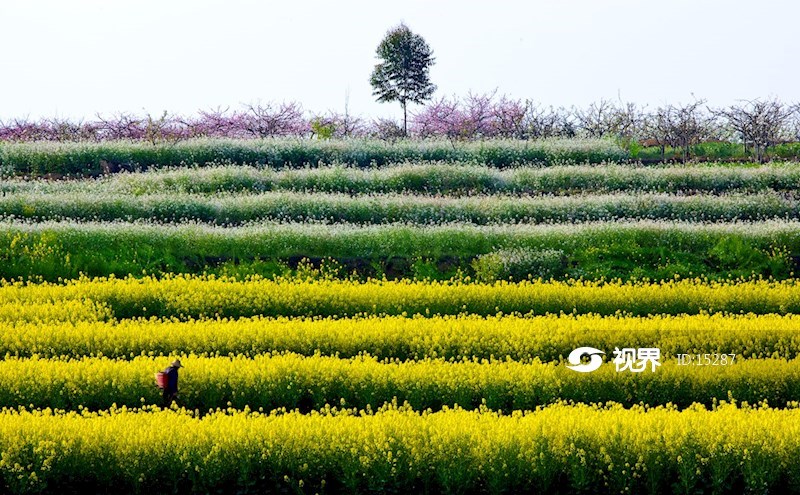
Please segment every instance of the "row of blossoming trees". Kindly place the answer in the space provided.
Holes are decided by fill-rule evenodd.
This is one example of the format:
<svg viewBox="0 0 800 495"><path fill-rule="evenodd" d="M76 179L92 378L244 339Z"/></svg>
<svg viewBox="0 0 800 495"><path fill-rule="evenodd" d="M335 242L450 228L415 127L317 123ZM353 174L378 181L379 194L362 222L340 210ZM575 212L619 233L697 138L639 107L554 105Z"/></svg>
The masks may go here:
<svg viewBox="0 0 800 495"><path fill-rule="evenodd" d="M534 139L556 137L613 137L647 146L678 149L688 156L691 146L708 141L725 141L742 143L760 157L768 147L781 143L800 141L800 104L786 104L777 99L762 99L746 101L724 108L710 108L703 99L677 105L665 105L652 109L634 104L603 100L583 108L546 107L529 101L488 94L470 94L463 98L443 97L434 100L412 115L410 136L423 138L438 137L453 140L491 138ZM155 143L175 141L198 137L255 138L290 136L308 138L349 137L372 137L391 139L402 137L403 132L400 123L387 119L369 120L346 113L309 114L298 102L247 105L237 109L217 109L201 111L190 118L166 113L158 116L121 113L78 122L62 119L12 119L0 122L0 140L19 141L141 140Z"/></svg>

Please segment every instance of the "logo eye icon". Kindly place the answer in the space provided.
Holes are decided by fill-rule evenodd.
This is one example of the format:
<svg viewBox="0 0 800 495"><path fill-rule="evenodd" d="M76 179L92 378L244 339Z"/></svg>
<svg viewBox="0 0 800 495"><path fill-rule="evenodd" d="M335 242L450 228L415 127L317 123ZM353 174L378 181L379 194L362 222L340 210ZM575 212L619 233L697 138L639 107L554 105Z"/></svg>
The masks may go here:
<svg viewBox="0 0 800 495"><path fill-rule="evenodd" d="M591 372L597 370L601 365L603 360L601 356L604 352L595 348L589 347L580 347L573 350L568 356L568 360L571 365L567 365L567 367L575 371L582 372ZM581 363L581 357L587 354L590 358L589 363Z"/></svg>

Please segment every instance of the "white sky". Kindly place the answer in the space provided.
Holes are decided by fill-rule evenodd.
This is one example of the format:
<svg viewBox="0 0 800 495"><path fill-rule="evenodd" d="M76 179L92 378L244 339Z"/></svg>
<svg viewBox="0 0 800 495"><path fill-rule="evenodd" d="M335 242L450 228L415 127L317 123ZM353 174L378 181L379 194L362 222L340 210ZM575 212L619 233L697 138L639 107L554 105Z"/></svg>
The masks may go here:
<svg viewBox="0 0 800 495"><path fill-rule="evenodd" d="M193 114L197 109L238 105L244 102L297 100L310 111L342 110L349 90L350 111L367 117L400 116L398 104L375 104L368 81L375 60L374 50L387 30L402 21L428 41L438 62L431 70L432 81L439 86L436 96L492 91L556 106L586 105L603 97L654 105L691 101L693 95L708 98L711 105L726 105L739 99L776 96L787 102L800 101L800 3L795 0L564 0L492 1L411 0L392 2L346 0L278 2L238 0L0 0L0 120L12 117L85 117L117 111Z"/></svg>

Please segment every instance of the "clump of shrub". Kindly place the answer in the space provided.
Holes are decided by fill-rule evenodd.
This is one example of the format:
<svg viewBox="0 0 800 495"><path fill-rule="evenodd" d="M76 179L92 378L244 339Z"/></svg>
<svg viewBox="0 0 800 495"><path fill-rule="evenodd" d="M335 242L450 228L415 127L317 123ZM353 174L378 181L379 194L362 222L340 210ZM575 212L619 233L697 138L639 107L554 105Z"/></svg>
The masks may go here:
<svg viewBox="0 0 800 495"><path fill-rule="evenodd" d="M490 282L510 279L515 281L540 278L545 279L556 278L562 276L566 267L566 258L563 251L554 249L534 249L518 247L497 250L491 253L478 256L472 264L477 279L484 282Z"/></svg>

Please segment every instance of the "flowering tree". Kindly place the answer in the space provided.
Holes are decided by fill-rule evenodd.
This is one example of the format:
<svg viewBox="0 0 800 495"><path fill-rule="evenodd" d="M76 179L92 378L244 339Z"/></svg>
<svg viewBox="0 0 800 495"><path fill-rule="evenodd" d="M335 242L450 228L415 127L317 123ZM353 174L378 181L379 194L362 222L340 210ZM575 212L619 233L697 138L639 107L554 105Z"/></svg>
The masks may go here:
<svg viewBox="0 0 800 495"><path fill-rule="evenodd" d="M451 139L470 139L499 137L525 139L575 135L575 126L570 119L569 113L562 109L541 108L528 101L516 100L503 96L497 99L494 92L483 94L470 94L464 99L442 97L434 101L414 115L413 130L416 135L422 137L442 136Z"/></svg>
<svg viewBox="0 0 800 495"><path fill-rule="evenodd" d="M487 138L540 139L581 135L639 140L643 146L659 146L664 156L666 147L683 148L684 159L689 157L692 145L710 139L739 139L747 151L752 148L760 161L768 148L783 142L800 141L800 104L786 105L777 100L755 100L717 110L707 110L702 99L687 105L665 105L645 115L643 108L631 103L616 105L606 100L583 109L570 110L539 105L530 101L498 96L495 91L484 94L470 93L465 97L439 97L411 115L410 123L381 119L368 121L349 112L346 104L344 112L306 113L299 103L292 102L245 105L236 110L221 107L199 111L196 115L185 117L165 112L160 115L121 113L97 116L89 121L54 118L36 120L21 118L0 121L0 141L14 142L39 141L91 141L114 140L146 141L155 144L199 137L241 139L295 136L344 138L369 136L393 140L410 134L422 138L444 137L452 141Z"/></svg>
<svg viewBox="0 0 800 495"><path fill-rule="evenodd" d="M277 104L269 103L265 104L247 105L247 110L244 115L240 117L244 129L253 136L261 138L291 135L304 135L309 129L309 124L304 117L302 106L295 102Z"/></svg>
<svg viewBox="0 0 800 495"><path fill-rule="evenodd" d="M497 137L523 139L526 138L526 116L528 115L529 103L507 98L506 96L502 96L498 102L493 107L493 119L492 124L494 128L494 133Z"/></svg>
<svg viewBox="0 0 800 495"><path fill-rule="evenodd" d="M344 113L330 111L325 114L314 115L310 122L312 136L321 137L319 130L329 130L329 135L326 137L339 138L364 137L368 135L370 131L367 124L363 118L350 114L349 110L346 105Z"/></svg>
<svg viewBox="0 0 800 495"><path fill-rule="evenodd" d="M145 132L144 118L139 117L125 112L120 112L107 117L97 114L98 124L98 135L99 139L110 140L140 140L144 138Z"/></svg>
<svg viewBox="0 0 800 495"><path fill-rule="evenodd" d="M240 138L247 137L245 131L245 114L242 112L230 112L229 108L222 109L221 107L207 110L200 110L198 118L190 120L187 124L193 137L219 137Z"/></svg>
<svg viewBox="0 0 800 495"><path fill-rule="evenodd" d="M446 97L441 97L435 100L413 116L413 130L416 135L423 138L439 136L451 139L455 139L463 135L464 130L462 126L464 116L459 102L456 98L450 99ZM408 129L404 129L405 135Z"/></svg>

